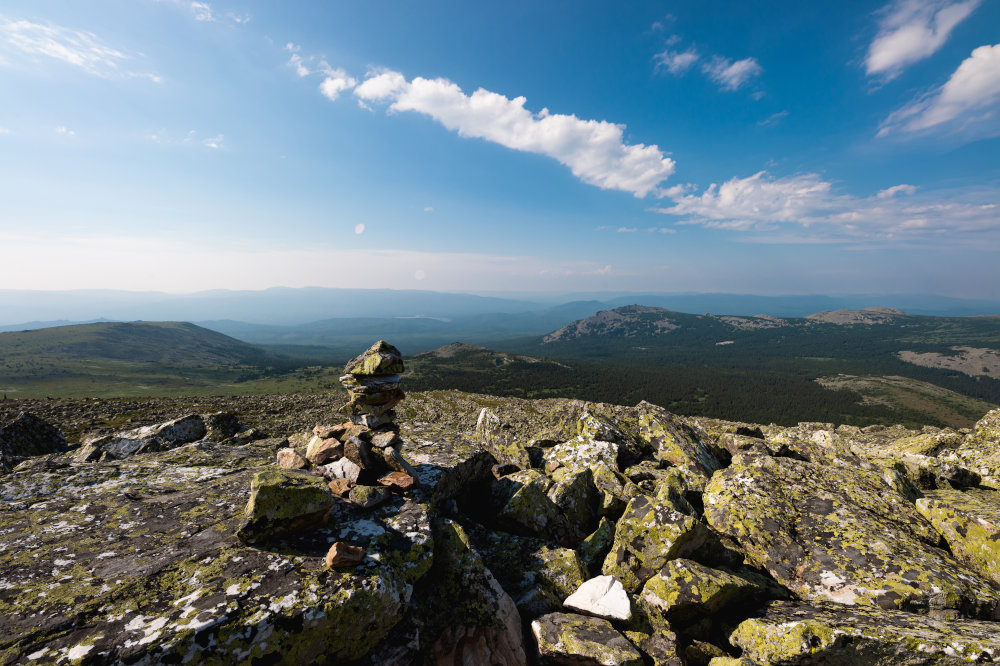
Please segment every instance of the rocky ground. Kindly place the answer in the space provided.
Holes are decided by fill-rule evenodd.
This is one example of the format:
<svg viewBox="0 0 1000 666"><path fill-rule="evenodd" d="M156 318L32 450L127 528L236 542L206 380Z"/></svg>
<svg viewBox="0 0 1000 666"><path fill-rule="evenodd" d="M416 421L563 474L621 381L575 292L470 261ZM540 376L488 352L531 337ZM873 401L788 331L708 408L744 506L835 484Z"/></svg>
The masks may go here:
<svg viewBox="0 0 1000 666"><path fill-rule="evenodd" d="M1000 409L965 431L802 424L784 427L684 418L647 403L626 407L562 400L529 401L445 391L411 395L395 407L395 424L343 424L346 394L152 400L49 400L0 403L0 663L547 664L951 664L1000 660Z"/></svg>

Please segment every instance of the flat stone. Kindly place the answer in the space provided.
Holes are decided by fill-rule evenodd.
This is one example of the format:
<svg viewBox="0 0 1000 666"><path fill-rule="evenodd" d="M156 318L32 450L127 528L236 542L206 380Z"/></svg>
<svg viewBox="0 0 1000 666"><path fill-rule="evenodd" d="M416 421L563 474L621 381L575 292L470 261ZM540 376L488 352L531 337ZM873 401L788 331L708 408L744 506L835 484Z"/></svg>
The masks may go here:
<svg viewBox="0 0 1000 666"><path fill-rule="evenodd" d="M305 457L311 462L316 465L321 465L338 459L344 455L344 444L334 438L321 438L318 436L314 436L307 446Z"/></svg>
<svg viewBox="0 0 1000 666"><path fill-rule="evenodd" d="M409 490L417 485L417 480L412 476L403 472L392 472L378 479L378 483L384 486L398 490L403 491Z"/></svg>
<svg viewBox="0 0 1000 666"><path fill-rule="evenodd" d="M598 576L585 582L571 595L564 602L565 607L587 614L610 620L628 621L632 615L630 600L622 584L612 576Z"/></svg>
<svg viewBox="0 0 1000 666"><path fill-rule="evenodd" d="M330 548L325 557L325 565L329 568L335 568L355 566L363 561L365 553L363 548L340 542L336 542Z"/></svg>
<svg viewBox="0 0 1000 666"><path fill-rule="evenodd" d="M804 603L792 602L777 602L770 605L765 615L743 621L729 638L732 643L743 649L743 657L760 664L827 664L833 666L953 664L973 662L992 662L1000 658L1000 635L996 623L971 620L943 620L900 611L882 609L869 606L848 606L827 602Z"/></svg>
<svg viewBox="0 0 1000 666"><path fill-rule="evenodd" d="M341 479L345 479L353 483L357 483L362 471L361 467L357 465L345 457L334 462L326 464L318 469L324 477L330 480Z"/></svg>
<svg viewBox="0 0 1000 666"><path fill-rule="evenodd" d="M642 666L643 660L641 653L605 619L565 613L549 613L532 622L531 627L537 641L540 656L558 664L608 666Z"/></svg>

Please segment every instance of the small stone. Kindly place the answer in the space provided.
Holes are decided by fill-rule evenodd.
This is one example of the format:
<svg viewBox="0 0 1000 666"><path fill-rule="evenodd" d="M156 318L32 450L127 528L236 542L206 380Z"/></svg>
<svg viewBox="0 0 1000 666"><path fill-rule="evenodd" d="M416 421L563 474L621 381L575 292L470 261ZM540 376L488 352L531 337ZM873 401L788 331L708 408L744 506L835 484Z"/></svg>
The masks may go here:
<svg viewBox="0 0 1000 666"><path fill-rule="evenodd" d="M379 484L394 489L402 491L408 490L412 488L417 484L417 480L412 476L403 472L392 472L378 479Z"/></svg>
<svg viewBox="0 0 1000 666"><path fill-rule="evenodd" d="M354 566L360 563L364 558L365 553L363 548L340 542L336 542L330 548L325 558L325 563L328 568L334 568Z"/></svg>
<svg viewBox="0 0 1000 666"><path fill-rule="evenodd" d="M339 478L333 480L328 483L328 486L337 497L344 498L348 496L350 490L355 484L348 479L344 478Z"/></svg>
<svg viewBox="0 0 1000 666"><path fill-rule="evenodd" d="M390 430L376 433L371 436L371 446L382 449L389 447L401 448L402 442L397 433Z"/></svg>
<svg viewBox="0 0 1000 666"><path fill-rule="evenodd" d="M346 426L350 426L354 424L347 423L349 424L325 425L316 425L312 431L315 436L322 439L337 438L339 439L346 429Z"/></svg>
<svg viewBox="0 0 1000 666"><path fill-rule="evenodd" d="M630 600L622 584L612 576L598 576L585 582L571 595L564 602L564 606L591 615L610 620L619 620L626 621L630 619L632 614Z"/></svg>
<svg viewBox="0 0 1000 666"><path fill-rule="evenodd" d="M340 479L346 479L353 483L357 483L359 477L363 470L346 457L318 468L324 478L331 480Z"/></svg>
<svg viewBox="0 0 1000 666"><path fill-rule="evenodd" d="M334 438L321 438L318 436L314 436L307 448L305 457L314 464L321 465L338 459L344 455L344 446L341 442Z"/></svg>
<svg viewBox="0 0 1000 666"><path fill-rule="evenodd" d="M277 463L280 468L285 469L304 469L309 467L309 462L302 456L292 448L285 448L278 451L277 456Z"/></svg>
<svg viewBox="0 0 1000 666"><path fill-rule="evenodd" d="M390 493L387 488L374 486L358 485L351 488L349 492L348 499L354 504L362 508L371 508L380 504L390 497Z"/></svg>

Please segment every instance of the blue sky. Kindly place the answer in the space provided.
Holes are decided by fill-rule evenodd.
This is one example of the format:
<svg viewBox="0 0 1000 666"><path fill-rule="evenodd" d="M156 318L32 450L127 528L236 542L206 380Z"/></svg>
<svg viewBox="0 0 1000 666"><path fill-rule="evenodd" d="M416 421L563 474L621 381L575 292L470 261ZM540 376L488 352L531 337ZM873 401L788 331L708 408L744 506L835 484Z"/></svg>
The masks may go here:
<svg viewBox="0 0 1000 666"><path fill-rule="evenodd" d="M880 6L869 2L311 2L269 3L172 0L71 1L7 0L0 8L0 289L118 288L174 291L281 286L377 287L475 291L617 290L781 293L928 292L960 296L1000 297L1000 4L995 0L901 0Z"/></svg>

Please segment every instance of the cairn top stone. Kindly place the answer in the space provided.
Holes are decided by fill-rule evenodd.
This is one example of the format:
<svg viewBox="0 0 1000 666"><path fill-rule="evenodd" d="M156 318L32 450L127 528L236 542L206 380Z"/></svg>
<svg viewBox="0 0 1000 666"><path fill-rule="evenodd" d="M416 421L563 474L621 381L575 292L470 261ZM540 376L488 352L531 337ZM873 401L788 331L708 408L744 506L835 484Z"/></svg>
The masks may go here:
<svg viewBox="0 0 1000 666"><path fill-rule="evenodd" d="M400 374L404 372L404 367L401 352L394 346L383 340L379 340L364 352L347 363L344 372L350 375L359 376L371 376Z"/></svg>

